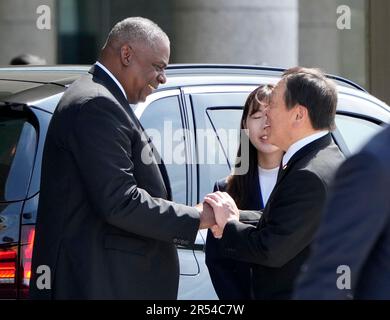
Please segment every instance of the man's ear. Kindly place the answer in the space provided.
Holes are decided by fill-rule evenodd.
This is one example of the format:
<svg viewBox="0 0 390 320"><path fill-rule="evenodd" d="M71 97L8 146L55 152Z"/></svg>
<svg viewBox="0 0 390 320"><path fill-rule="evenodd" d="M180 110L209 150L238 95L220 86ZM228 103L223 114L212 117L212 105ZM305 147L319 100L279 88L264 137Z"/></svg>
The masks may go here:
<svg viewBox="0 0 390 320"><path fill-rule="evenodd" d="M294 112L294 124L298 125L303 123L307 119L308 115L308 111L306 107L303 106L298 104L299 105L296 105Z"/></svg>
<svg viewBox="0 0 390 320"><path fill-rule="evenodd" d="M132 62L133 56L134 58L134 53L133 49L129 45L125 44L121 46L120 51L120 55L121 63L126 66L129 66Z"/></svg>

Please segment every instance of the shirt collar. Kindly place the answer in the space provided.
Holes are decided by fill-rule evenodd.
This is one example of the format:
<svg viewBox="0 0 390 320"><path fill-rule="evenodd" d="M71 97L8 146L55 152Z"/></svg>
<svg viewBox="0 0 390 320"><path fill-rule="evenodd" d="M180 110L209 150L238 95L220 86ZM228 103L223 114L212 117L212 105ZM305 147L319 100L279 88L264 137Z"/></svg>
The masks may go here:
<svg viewBox="0 0 390 320"><path fill-rule="evenodd" d="M284 167L296 152L297 152L305 146L314 141L323 137L329 133L329 131L321 131L308 136L304 138L299 140L290 146L284 156L283 155L282 166Z"/></svg>
<svg viewBox="0 0 390 320"><path fill-rule="evenodd" d="M121 84L120 83L112 73L102 64L98 61L96 61L95 64L96 65L98 66L108 74L117 85L122 92L124 96L126 99L127 101L127 96Z"/></svg>

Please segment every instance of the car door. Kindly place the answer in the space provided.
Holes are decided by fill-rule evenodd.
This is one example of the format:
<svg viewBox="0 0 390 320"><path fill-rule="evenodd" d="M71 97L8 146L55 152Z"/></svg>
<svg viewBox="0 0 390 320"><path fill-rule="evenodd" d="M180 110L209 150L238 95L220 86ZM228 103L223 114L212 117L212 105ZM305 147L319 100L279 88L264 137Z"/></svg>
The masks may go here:
<svg viewBox="0 0 390 320"><path fill-rule="evenodd" d="M335 120L337 128L335 134L339 145L347 157L359 151L371 138L382 130L390 121L390 108L382 103L377 103L367 94L358 96L353 94L345 93L341 93L339 96L338 109Z"/></svg>
<svg viewBox="0 0 390 320"><path fill-rule="evenodd" d="M256 87L252 86L238 86L230 85L228 86L214 86L187 88L185 90L187 103L191 105L194 118L194 123L197 143L196 150L196 161L198 172L197 184L194 189L196 190L194 198L201 202L206 194L213 191L213 187L215 182L229 175L236 156L239 141L238 141L240 130L240 121L244 104L248 95Z"/></svg>
<svg viewBox="0 0 390 320"><path fill-rule="evenodd" d="M0 103L0 214L0 298L13 299L18 298L18 284L21 275L18 263L20 256L20 249L19 245L22 231L20 222L22 209L27 198L37 149L39 128L37 119L34 114L29 108L23 105L13 104L6 104Z"/></svg>
<svg viewBox="0 0 390 320"><path fill-rule="evenodd" d="M182 95L179 89L165 91L157 92L148 97L146 101L135 106L134 110L146 132L149 137L158 151L166 167L170 181L173 201L188 205L194 205L192 185L193 187L192 150L190 147L192 139L188 123L188 116L182 102ZM204 238L199 231L195 242L195 246L178 246L180 269L180 276L179 299L193 299L216 298L210 279L204 276L208 276L207 271L202 265L202 259L200 251L204 249ZM199 290L202 286L207 286L206 292L212 292L205 296L198 294Z"/></svg>
<svg viewBox="0 0 390 320"><path fill-rule="evenodd" d="M225 177L229 174L236 155L238 143L239 125L243 106L249 93L254 87L250 86L203 86L201 87L191 87L183 88L184 104L187 111L189 122L189 128L193 136L191 143L193 168L196 179L193 179L193 204L201 202L206 194L213 191L214 182ZM208 230L202 230L200 233L204 241L196 250L197 259L199 263L200 273L197 280L184 279L180 283L181 297L188 299L217 299L205 262L204 245Z"/></svg>

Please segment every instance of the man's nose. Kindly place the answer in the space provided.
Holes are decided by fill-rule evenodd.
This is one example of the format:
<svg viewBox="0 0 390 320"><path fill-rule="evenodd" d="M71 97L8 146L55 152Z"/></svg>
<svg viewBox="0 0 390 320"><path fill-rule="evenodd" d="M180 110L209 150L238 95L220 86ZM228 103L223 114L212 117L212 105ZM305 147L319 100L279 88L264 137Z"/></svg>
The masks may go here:
<svg viewBox="0 0 390 320"><path fill-rule="evenodd" d="M165 73L166 72L159 74L157 79L160 84L165 84L167 80Z"/></svg>

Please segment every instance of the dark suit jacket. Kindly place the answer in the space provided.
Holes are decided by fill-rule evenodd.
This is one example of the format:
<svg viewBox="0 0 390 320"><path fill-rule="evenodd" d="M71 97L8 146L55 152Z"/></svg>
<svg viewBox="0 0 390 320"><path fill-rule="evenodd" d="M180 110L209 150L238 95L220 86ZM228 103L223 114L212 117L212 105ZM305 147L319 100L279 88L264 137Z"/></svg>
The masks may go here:
<svg viewBox="0 0 390 320"><path fill-rule="evenodd" d="M214 288L220 300L246 300L252 298L251 271L251 264L224 257L223 248L220 243L220 240L215 238L210 230L208 230L205 255L205 259ZM240 209L247 210L257 210L264 209L258 175L256 174L252 180L251 187L242 192L249 192L250 196L247 203ZM218 191L226 191L227 185L226 178L215 183L213 192ZM254 220L244 222L256 225L260 215Z"/></svg>
<svg viewBox="0 0 390 320"><path fill-rule="evenodd" d="M40 196L34 249L31 288L31 298L80 299L175 299L177 295L179 274L178 254L174 243L189 244L194 242L199 225L199 215L195 209L165 200L170 193L154 156L147 157L153 147L142 136L143 130L127 101L114 81L99 66L94 66L87 75L72 84L62 98L52 118L46 138L43 158ZM36 268L40 265L48 265L51 270L51 290L39 290L36 285Z"/></svg>
<svg viewBox="0 0 390 320"><path fill-rule="evenodd" d="M301 266L308 256L313 236L319 225L321 213L325 200L329 183L334 173L344 158L339 149L333 142L330 134L312 142L295 153L279 176L275 187L272 192L257 226L253 226L233 221L227 223L221 240L223 244L225 255L232 258L253 263L253 286L255 299L287 299L291 298L294 282L300 270Z"/></svg>
<svg viewBox="0 0 390 320"><path fill-rule="evenodd" d="M331 189L331 195L325 209L322 223L313 245L313 251L298 282L294 298L301 299L348 299L352 298L361 299L390 299L390 200L389 196L390 182L390 128L387 128L366 145L359 153L346 160L338 171ZM341 284L345 283L349 272L350 278L350 289L337 286L338 277ZM338 266L348 266L350 272L341 269L337 274Z"/></svg>

